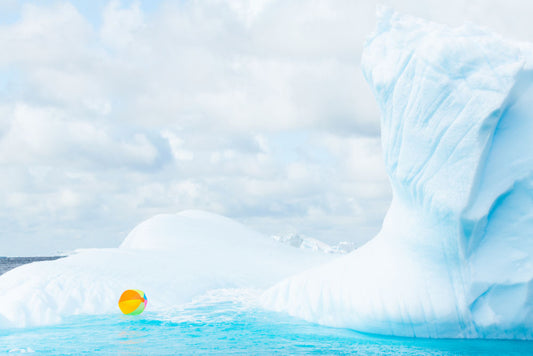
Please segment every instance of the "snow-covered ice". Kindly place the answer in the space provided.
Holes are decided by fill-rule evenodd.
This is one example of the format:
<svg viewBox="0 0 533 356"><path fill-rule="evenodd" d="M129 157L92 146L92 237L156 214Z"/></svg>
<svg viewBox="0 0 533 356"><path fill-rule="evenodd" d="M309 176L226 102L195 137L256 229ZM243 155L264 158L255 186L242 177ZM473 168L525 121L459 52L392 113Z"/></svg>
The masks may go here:
<svg viewBox="0 0 533 356"><path fill-rule="evenodd" d="M393 199L379 234L363 247L324 266L318 267L282 281L263 295L263 304L269 308L323 324L382 334L431 337L533 338L533 105L533 51L531 45L507 41L482 29L469 25L454 29L399 14L387 9L380 9L377 30L366 43L362 61L363 72L375 95L382 113L382 141L387 171L393 188Z"/></svg>
<svg viewBox="0 0 533 356"><path fill-rule="evenodd" d="M250 288L264 292L260 300L265 307L323 324L382 334L430 337L533 338L533 107L533 50L532 45L508 41L471 25L453 29L381 9L376 33L367 41L362 60L363 71L382 110L382 139L386 166L393 191L393 200L379 235L361 248L340 257L310 250L327 250L328 246L312 240L294 237L273 239L257 233L227 218L200 211L155 216L136 227L118 248L84 250L63 259L25 265L0 276L0 328L52 323L72 314L118 313L117 301L123 289L136 288L147 292L150 310L162 310L186 303L210 291L228 288Z"/></svg>
<svg viewBox="0 0 533 356"><path fill-rule="evenodd" d="M297 234L290 234L286 235L273 235L272 238L276 241L283 243L296 248L304 249L308 249L314 251L319 251L324 253L337 254L343 254L348 253L354 250L357 246L355 243L347 241L342 241L334 245L330 245L322 241L309 237Z"/></svg>
<svg viewBox="0 0 533 356"><path fill-rule="evenodd" d="M21 327L31 325L41 325L60 322L66 315L120 313L117 303L121 293L128 288L141 289L146 293L149 301L148 310L166 310L189 302L195 298L215 289L234 288L253 288L263 290L285 277L331 259L330 255L295 248L279 243L248 228L228 218L206 212L189 210L176 214L158 215L143 222L133 229L119 248L82 250L75 254L59 260L33 263L19 267L0 276L0 327Z"/></svg>

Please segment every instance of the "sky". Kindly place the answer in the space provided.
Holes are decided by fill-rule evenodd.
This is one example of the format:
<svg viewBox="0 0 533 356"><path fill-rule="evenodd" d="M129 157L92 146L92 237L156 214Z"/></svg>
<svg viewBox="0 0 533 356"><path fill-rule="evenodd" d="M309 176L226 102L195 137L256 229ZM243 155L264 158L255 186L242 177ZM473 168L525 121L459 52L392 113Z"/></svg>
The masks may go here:
<svg viewBox="0 0 533 356"><path fill-rule="evenodd" d="M286 0L72 1L0 1L0 255L48 255L80 248L117 246L135 225L156 214L197 208L225 215L266 234L301 234L331 243L342 241L365 242L377 233L392 197L381 154L379 111L359 67L364 42L374 28L376 2L351 0ZM533 42L532 2L508 0L440 1L391 0L378 2L398 10L455 27L469 21L511 38Z"/></svg>

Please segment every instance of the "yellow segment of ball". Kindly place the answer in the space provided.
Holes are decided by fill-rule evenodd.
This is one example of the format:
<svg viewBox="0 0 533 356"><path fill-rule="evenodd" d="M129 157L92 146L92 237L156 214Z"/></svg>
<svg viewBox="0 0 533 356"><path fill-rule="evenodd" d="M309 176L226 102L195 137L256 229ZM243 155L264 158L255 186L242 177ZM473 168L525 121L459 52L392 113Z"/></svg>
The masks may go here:
<svg viewBox="0 0 533 356"><path fill-rule="evenodd" d="M120 302L119 303L119 307L124 314L129 314L136 310L142 302L141 299L135 299L131 300L127 300Z"/></svg>

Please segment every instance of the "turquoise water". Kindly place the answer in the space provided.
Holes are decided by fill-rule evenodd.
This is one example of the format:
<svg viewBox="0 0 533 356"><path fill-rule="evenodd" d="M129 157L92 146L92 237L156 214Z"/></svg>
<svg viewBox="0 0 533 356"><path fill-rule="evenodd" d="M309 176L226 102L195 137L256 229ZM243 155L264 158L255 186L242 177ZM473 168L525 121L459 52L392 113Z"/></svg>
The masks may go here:
<svg viewBox="0 0 533 356"><path fill-rule="evenodd" d="M358 333L350 330L324 327L251 306L238 300L219 300L215 299L192 304L175 311L160 313L148 311L137 317L125 316L119 313L99 316L76 316L54 326L20 329L0 330L0 352L35 352L39 354L67 354L77 355L101 353L122 355L211 354L245 354L249 355L276 354L348 354L371 355L518 355L533 354L533 342L513 341L451 340L435 340L383 337Z"/></svg>

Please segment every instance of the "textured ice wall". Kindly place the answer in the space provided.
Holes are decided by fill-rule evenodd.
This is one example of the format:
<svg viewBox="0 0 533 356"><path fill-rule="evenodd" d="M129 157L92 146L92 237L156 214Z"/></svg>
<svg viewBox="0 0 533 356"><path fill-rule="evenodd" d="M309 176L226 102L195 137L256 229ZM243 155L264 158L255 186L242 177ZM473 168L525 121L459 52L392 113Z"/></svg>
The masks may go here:
<svg viewBox="0 0 533 356"><path fill-rule="evenodd" d="M451 337L533 338L533 51L530 45L510 42L476 27L466 26L454 29L380 9L376 33L365 44L362 62L363 71L382 111L382 141L386 166L393 190L393 199L381 231L372 241L349 255L327 265L285 280L263 295L265 306L323 324L346 327L368 332L408 336Z"/></svg>

